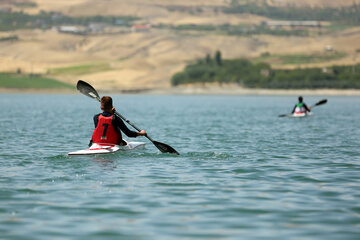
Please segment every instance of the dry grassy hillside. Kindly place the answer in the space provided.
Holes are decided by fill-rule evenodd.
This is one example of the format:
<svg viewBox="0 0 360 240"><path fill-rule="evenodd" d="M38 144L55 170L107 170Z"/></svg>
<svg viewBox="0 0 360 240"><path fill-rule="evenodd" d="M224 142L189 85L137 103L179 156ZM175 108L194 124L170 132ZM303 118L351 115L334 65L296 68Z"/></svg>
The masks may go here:
<svg viewBox="0 0 360 240"><path fill-rule="evenodd" d="M331 64L352 64L360 61L356 51L360 48L360 28L352 28L332 34L312 37L294 37L262 35L254 35L250 37L240 36L231 36L202 32L178 32L168 29L151 28L150 32L139 33L135 32L126 32L115 34L91 35L85 36L60 33L53 30L21 30L9 33L0 31L0 36L18 35L19 41L0 41L0 71L15 71L20 68L23 72L44 73L66 82L75 83L79 78L88 81L100 89L113 89L125 90L163 88L170 88L170 77L176 72L181 70L188 62L220 49L224 58L233 58L244 57L255 58L266 52L273 54L316 54L323 53L325 46L331 45L335 50L347 54L344 58L324 63L310 64L309 66L324 66ZM28 8L23 10L31 13L35 13L41 10L50 11L59 11L71 16L106 15L127 15L140 17L139 24L171 24L175 25L184 24L207 24L211 25L230 24L256 24L266 19L262 17L247 15L227 15L218 11L214 11L212 7L228 5L229 0L184 0L180 1L158 0L108 0L104 1L92 0L32 0L39 5L35 8ZM332 0L305 0L303 4L320 5L352 4L353 0L336 1ZM188 11L169 11L169 6L185 7L185 9L201 6L205 9L195 14ZM270 0L271 4L296 3L300 1L284 0ZM293 68L292 64L278 66L274 62L274 67Z"/></svg>

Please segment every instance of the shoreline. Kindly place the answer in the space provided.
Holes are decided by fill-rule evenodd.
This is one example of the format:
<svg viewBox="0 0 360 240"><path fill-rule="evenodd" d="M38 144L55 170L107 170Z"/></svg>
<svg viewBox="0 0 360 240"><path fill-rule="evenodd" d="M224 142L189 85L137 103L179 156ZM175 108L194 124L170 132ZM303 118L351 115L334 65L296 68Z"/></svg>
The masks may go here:
<svg viewBox="0 0 360 240"><path fill-rule="evenodd" d="M215 86L201 86L203 87L195 86L178 87L159 89L143 89L121 90L114 90L98 89L98 92L104 94L132 94L155 95L275 95L273 96L300 95L307 96L312 95L317 96L321 95L334 96L360 96L360 89L259 89L243 88L238 86L234 87L230 86L223 87ZM79 92L75 89L73 90L65 89L30 89L0 88L0 94L76 94Z"/></svg>
<svg viewBox="0 0 360 240"><path fill-rule="evenodd" d="M360 89L259 89L243 88L238 86L236 87L177 87L166 90L151 90L146 94L155 94L162 95L160 94L181 95L264 95L285 96L289 95L290 96L296 95L297 96L301 95L306 96L312 95L317 96L323 95L332 96L360 96Z"/></svg>

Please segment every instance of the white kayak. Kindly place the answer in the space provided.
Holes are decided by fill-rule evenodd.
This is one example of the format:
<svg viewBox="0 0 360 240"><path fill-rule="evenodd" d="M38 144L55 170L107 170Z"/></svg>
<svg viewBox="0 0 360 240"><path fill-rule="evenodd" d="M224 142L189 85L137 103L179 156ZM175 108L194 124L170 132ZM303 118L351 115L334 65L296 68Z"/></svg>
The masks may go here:
<svg viewBox="0 0 360 240"><path fill-rule="evenodd" d="M103 144L93 143L90 148L76 151L72 152L69 152L68 155L88 155L103 154L107 154L116 152L120 150L133 150L142 147L144 147L146 143L142 142L128 142L124 140L127 144L125 145L105 144Z"/></svg>
<svg viewBox="0 0 360 240"><path fill-rule="evenodd" d="M313 113L311 112L305 113L307 112L302 112L296 113L296 112L292 114L290 114L290 117L300 118L304 117L308 117L313 116Z"/></svg>

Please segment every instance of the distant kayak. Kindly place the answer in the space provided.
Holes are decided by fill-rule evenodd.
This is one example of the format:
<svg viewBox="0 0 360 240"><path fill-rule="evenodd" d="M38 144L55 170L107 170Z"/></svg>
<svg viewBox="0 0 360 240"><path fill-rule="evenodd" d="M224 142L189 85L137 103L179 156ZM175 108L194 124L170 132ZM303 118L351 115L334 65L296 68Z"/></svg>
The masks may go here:
<svg viewBox="0 0 360 240"><path fill-rule="evenodd" d="M116 152L120 150L133 150L145 146L145 142L127 142L124 140L127 144L127 145L120 146L122 145L106 144L101 144L93 143L90 148L76 151L72 152L69 152L68 155L87 155L104 154L108 154Z"/></svg>
<svg viewBox="0 0 360 240"><path fill-rule="evenodd" d="M293 112L295 113L285 114L281 114L277 116L279 117L293 117L298 118L309 117L313 116L313 112ZM327 99L322 99L324 100L321 100L315 104L310 107L311 108L322 105L326 103L327 103Z"/></svg>

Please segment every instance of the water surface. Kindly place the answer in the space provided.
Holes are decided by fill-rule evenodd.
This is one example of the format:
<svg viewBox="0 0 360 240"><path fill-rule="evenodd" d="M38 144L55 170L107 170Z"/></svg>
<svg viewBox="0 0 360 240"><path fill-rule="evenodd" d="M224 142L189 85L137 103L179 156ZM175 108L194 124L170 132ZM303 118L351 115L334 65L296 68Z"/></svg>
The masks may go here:
<svg viewBox="0 0 360 240"><path fill-rule="evenodd" d="M313 109L314 117L301 119L278 118L278 114L290 112L298 97L252 96L170 96L120 95L114 96L114 104L118 111L142 129L146 129L153 139L170 145L180 152L180 156L162 154L145 138L138 137L134 140L147 142L146 149L103 156L67 157L68 152L86 148L93 130L92 116L100 111L98 103L81 95L34 95L0 94L1 113L0 122L0 239L7 239L209 239L360 239L360 97L327 97L328 103ZM321 98L308 96L304 100L309 106Z"/></svg>

